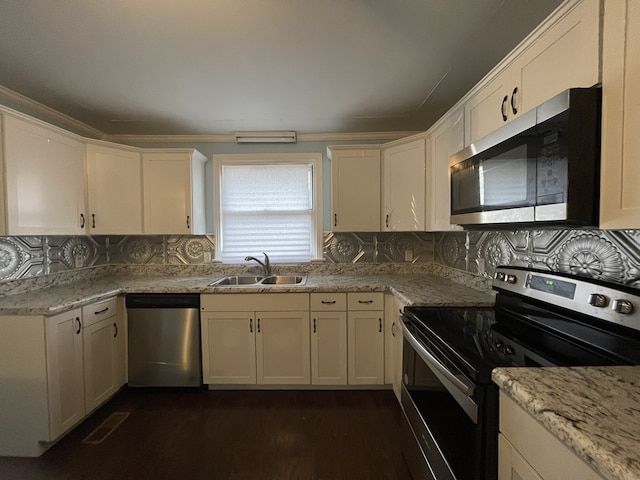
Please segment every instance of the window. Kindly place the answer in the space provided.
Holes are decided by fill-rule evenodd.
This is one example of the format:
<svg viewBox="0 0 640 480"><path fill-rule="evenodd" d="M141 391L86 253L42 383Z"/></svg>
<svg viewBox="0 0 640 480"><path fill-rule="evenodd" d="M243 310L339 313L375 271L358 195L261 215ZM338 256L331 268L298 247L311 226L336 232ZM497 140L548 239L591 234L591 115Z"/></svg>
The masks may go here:
<svg viewBox="0 0 640 480"><path fill-rule="evenodd" d="M246 256L266 252L273 263L308 262L313 259L321 258L322 251L321 172L322 154L270 154L266 155L214 155L214 183L216 238L216 257L224 263L243 263Z"/></svg>

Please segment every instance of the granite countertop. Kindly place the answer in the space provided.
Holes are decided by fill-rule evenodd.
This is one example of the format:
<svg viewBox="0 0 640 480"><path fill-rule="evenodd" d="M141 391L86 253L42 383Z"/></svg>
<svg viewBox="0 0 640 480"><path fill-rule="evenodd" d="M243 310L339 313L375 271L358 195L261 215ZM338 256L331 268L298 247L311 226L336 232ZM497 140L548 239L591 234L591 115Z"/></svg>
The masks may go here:
<svg viewBox="0 0 640 480"><path fill-rule="evenodd" d="M594 469L607 479L636 480L640 478L640 366L617 366L613 367L560 367L538 368L498 368L493 370L493 380L503 391L522 407Z"/></svg>
<svg viewBox="0 0 640 480"><path fill-rule="evenodd" d="M123 293L256 293L361 292L372 291L391 292L405 304L436 306L493 306L495 296L490 292L482 291L434 274L415 274L354 275L344 274L323 275L319 274L308 274L305 285L295 286L289 285L234 287L211 287L207 285L221 276L106 276L88 281L75 282L25 293L0 296L0 315L49 315L59 313Z"/></svg>

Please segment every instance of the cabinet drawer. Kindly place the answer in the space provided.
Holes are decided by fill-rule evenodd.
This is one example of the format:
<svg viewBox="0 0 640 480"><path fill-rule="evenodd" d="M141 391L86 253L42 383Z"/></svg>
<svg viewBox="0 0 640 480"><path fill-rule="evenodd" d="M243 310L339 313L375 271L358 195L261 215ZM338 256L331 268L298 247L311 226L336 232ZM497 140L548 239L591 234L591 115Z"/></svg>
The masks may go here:
<svg viewBox="0 0 640 480"><path fill-rule="evenodd" d="M237 294L207 294L201 295L201 311L309 311L309 293L239 293Z"/></svg>
<svg viewBox="0 0 640 480"><path fill-rule="evenodd" d="M348 310L384 310L384 292L368 292L366 293L347 293L347 300Z"/></svg>
<svg viewBox="0 0 640 480"><path fill-rule="evenodd" d="M117 314L117 297L112 297L112 298L85 306L82 309L83 323L85 327L93 324L103 319L108 318Z"/></svg>
<svg viewBox="0 0 640 480"><path fill-rule="evenodd" d="M346 311L347 307L347 295L344 293L312 293L310 296L310 311Z"/></svg>

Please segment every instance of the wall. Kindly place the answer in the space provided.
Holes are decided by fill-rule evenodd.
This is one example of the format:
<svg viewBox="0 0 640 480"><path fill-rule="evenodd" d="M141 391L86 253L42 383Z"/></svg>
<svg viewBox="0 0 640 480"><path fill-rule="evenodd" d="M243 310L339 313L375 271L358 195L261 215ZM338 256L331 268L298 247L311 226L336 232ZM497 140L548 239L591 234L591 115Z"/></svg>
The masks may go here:
<svg viewBox="0 0 640 480"><path fill-rule="evenodd" d="M517 265L575 274L621 283L640 288L640 230L609 231L599 230L547 230L539 230L389 233L326 233L324 237L324 258L327 263L341 264L360 263L435 263L491 278L497 265ZM200 265L205 263L204 251L214 252L215 240L213 236L83 236L77 237L51 236L47 237L0 237L0 281L36 277L104 265Z"/></svg>

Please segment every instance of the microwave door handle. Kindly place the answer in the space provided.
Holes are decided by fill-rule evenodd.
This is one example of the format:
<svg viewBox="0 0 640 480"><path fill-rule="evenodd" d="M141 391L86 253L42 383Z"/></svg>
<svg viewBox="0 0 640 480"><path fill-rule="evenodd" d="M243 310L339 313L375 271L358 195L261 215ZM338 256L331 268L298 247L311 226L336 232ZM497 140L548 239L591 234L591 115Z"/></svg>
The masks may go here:
<svg viewBox="0 0 640 480"><path fill-rule="evenodd" d="M474 394L475 388L462 380L456 376L443 365L429 352L415 339L407 329L403 329L404 337L416 351L421 358L428 364L433 367L466 396L470 397Z"/></svg>

